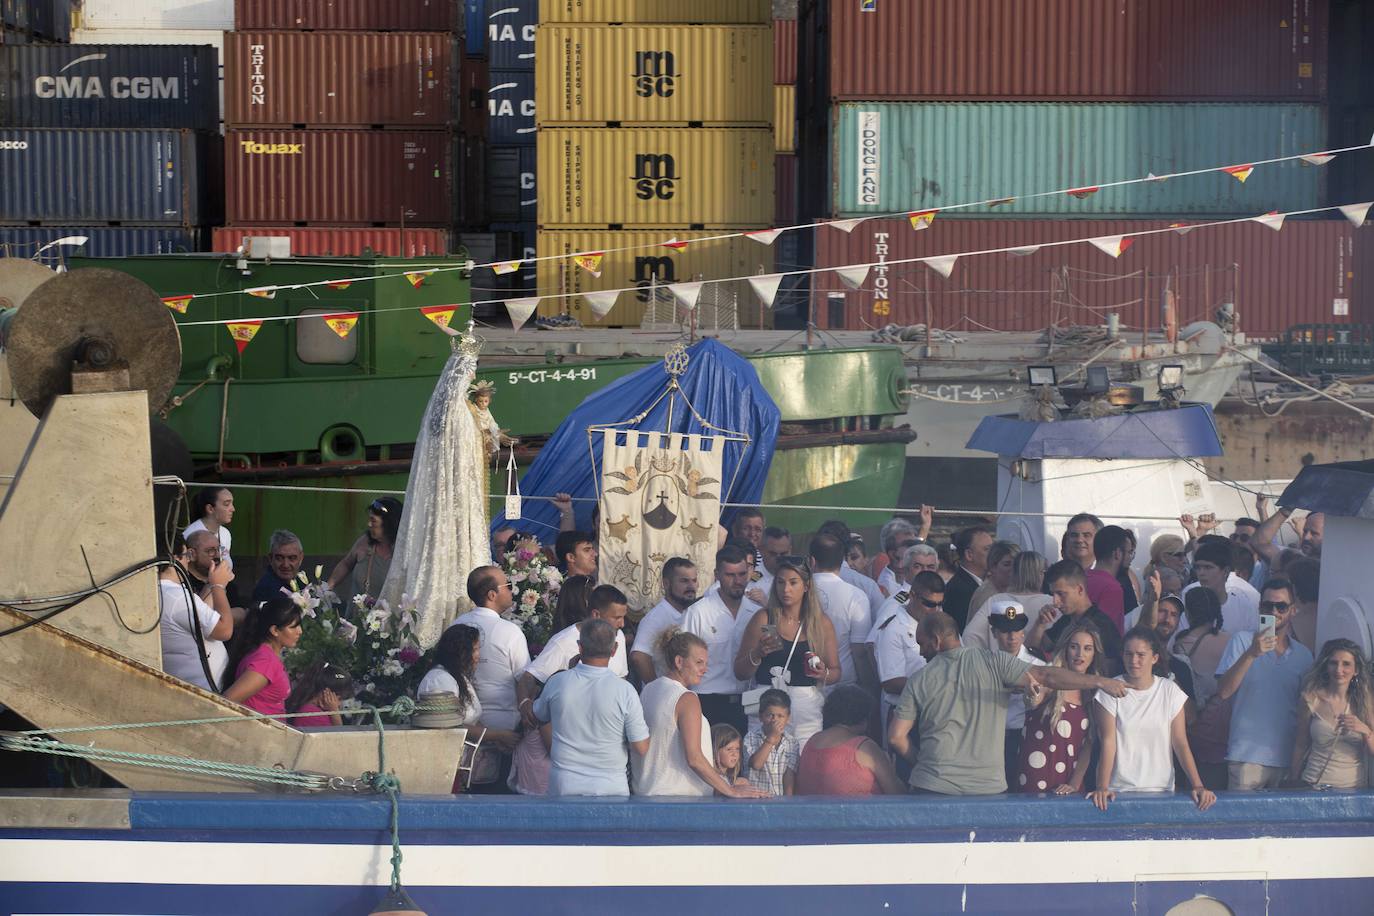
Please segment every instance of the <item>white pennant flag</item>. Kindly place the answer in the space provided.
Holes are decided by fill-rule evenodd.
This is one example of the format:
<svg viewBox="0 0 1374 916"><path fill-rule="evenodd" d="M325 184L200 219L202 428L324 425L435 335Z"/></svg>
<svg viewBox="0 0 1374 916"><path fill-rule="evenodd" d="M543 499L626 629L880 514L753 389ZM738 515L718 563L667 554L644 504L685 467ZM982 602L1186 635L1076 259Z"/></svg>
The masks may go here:
<svg viewBox="0 0 1374 916"><path fill-rule="evenodd" d="M1123 236L1113 236L1089 239L1090 243L1106 254L1114 258L1119 258L1124 251L1133 243L1134 239Z"/></svg>
<svg viewBox="0 0 1374 916"><path fill-rule="evenodd" d="M833 228L837 229L847 234L852 233L855 228L867 218L852 218L850 219L832 221L827 224Z"/></svg>
<svg viewBox="0 0 1374 916"><path fill-rule="evenodd" d="M539 297L530 297L507 300L506 307L512 324L513 330L517 331L521 329L535 311L540 300Z"/></svg>
<svg viewBox="0 0 1374 916"><path fill-rule="evenodd" d="M864 282L869 272L869 266L862 266L836 270L836 273L845 285L852 289L858 290Z"/></svg>
<svg viewBox="0 0 1374 916"><path fill-rule="evenodd" d="M750 232L745 233L746 237L762 244L771 246L778 237L785 231L781 229L773 229L764 231Z"/></svg>
<svg viewBox="0 0 1374 916"><path fill-rule="evenodd" d="M1147 182L1163 182L1167 180L1167 178L1155 175L1153 172L1149 172L1145 180Z"/></svg>
<svg viewBox="0 0 1374 916"><path fill-rule="evenodd" d="M783 274L770 274L760 276L750 277L749 282L755 293L767 308L772 308L781 282L784 276Z"/></svg>
<svg viewBox="0 0 1374 916"><path fill-rule="evenodd" d="M923 262L938 273L945 279L949 279L951 275L958 257L957 255L947 255L938 257L923 259Z"/></svg>
<svg viewBox="0 0 1374 916"><path fill-rule="evenodd" d="M619 295L619 290L611 290L595 292L583 292L583 297L589 304L595 316L599 319L605 317L614 306Z"/></svg>
<svg viewBox="0 0 1374 916"><path fill-rule="evenodd" d="M1033 245L1009 249L1008 254L1014 257L1022 257L1034 254L1040 250L1041 246L1037 245Z"/></svg>
<svg viewBox="0 0 1374 916"><path fill-rule="evenodd" d="M1275 211L1253 218L1253 220L1275 231L1281 231L1284 221L1285 215Z"/></svg>
<svg viewBox="0 0 1374 916"><path fill-rule="evenodd" d="M1335 154L1312 154L1299 157L1301 160L1311 165L1318 166L1324 165L1335 159Z"/></svg>
<svg viewBox="0 0 1374 916"><path fill-rule="evenodd" d="M668 286L669 291L689 311L695 309L705 281L690 282L673 284Z"/></svg>
<svg viewBox="0 0 1374 916"><path fill-rule="evenodd" d="M1369 211L1374 204L1368 202L1364 203L1346 205L1339 207L1340 212L1357 228L1364 224Z"/></svg>

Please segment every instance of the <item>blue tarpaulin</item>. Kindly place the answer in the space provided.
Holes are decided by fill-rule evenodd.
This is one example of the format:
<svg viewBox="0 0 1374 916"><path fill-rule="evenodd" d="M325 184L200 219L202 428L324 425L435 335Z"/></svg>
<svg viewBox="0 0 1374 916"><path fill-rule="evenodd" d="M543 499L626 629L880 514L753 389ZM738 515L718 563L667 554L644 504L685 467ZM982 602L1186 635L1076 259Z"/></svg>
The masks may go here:
<svg viewBox="0 0 1374 916"><path fill-rule="evenodd" d="M968 448L995 453L999 456L1025 458L1157 459L1221 456L1223 452L1210 407L1204 404L1189 404L1177 409L1140 410L1116 416L1091 419L1063 419L1051 422L1024 421L1013 416L984 417L967 444Z"/></svg>
<svg viewBox="0 0 1374 916"><path fill-rule="evenodd" d="M699 414L719 429L748 434L751 443L726 442L722 477L725 487L734 486L722 494L722 502L759 503L776 443L781 413L748 361L715 340L705 340L688 349L688 367L679 380L684 394ZM577 498L595 499L598 494L595 478L600 469L601 439L594 436L589 454L587 427L627 421L649 408L663 393L670 379L661 361L622 378L586 398L558 427L521 479L521 491L527 497L548 496L564 491ZM503 514L494 517L492 530L507 525L550 542L558 528L558 513L551 503L541 500L527 500L522 507L522 519L508 523ZM678 397L672 412L672 427L668 428L668 399L662 399L637 427L643 430L708 435L713 431L700 425ZM590 530L593 502L574 502L578 529ZM722 522L727 525L735 510L724 510Z"/></svg>

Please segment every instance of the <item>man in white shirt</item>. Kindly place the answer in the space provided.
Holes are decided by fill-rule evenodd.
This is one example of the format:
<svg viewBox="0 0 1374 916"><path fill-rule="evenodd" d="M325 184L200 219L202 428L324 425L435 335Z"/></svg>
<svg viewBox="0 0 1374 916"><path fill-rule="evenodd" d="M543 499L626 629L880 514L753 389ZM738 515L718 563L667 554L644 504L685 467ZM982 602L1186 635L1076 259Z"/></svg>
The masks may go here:
<svg viewBox="0 0 1374 916"><path fill-rule="evenodd" d="M657 646L658 640L668 628L680 628L684 612L696 601L698 584L696 567L689 558L672 557L664 565L662 575L663 599L641 619L629 659L631 666L643 685L668 672Z"/></svg>
<svg viewBox="0 0 1374 916"><path fill-rule="evenodd" d="M227 564L217 562L207 571L209 604L185 585L175 569L165 568L159 576L160 632L164 672L215 693L226 686L223 676L228 663L228 654L224 643L233 635L234 623L226 595L226 586L234 577ZM174 562L185 571L190 552L178 535L174 548ZM199 537L213 540L213 535L202 531ZM201 638L199 645L195 636L197 623ZM214 683L206 679L207 666ZM196 620L192 622L193 610Z"/></svg>
<svg viewBox="0 0 1374 916"><path fill-rule="evenodd" d="M708 650L707 673L693 689L699 696L703 713L711 724L728 723L743 734L747 733L747 719L741 701L742 686L734 674L734 662L743 634L760 606L744 596L751 572L747 553L737 545L727 545L716 553L715 575L718 588L693 604L683 615L682 629L695 634L706 642Z"/></svg>
<svg viewBox="0 0 1374 916"><path fill-rule="evenodd" d="M1046 662L1031 654L1025 647L1025 632L1029 619L1022 604L1014 599L1004 598L992 600L988 619L994 641L999 650L1033 666L1044 666ZM1014 786L1019 772L1019 753L1027 706L1026 694L1017 689L1009 696L1004 751L1004 761L1008 786ZM1030 687L1038 686L1033 680Z"/></svg>
<svg viewBox="0 0 1374 916"><path fill-rule="evenodd" d="M867 597L858 589L845 582L839 575L845 548L836 538L827 534L819 534L811 540L809 552L812 572L812 586L816 590L821 607L834 626L841 674L838 684L856 684L860 679L860 673L856 669L854 654L855 643L863 656L863 643L871 627L871 612Z"/></svg>
<svg viewBox="0 0 1374 916"><path fill-rule="evenodd" d="M1224 626L1227 631L1233 633L1259 630L1259 593L1247 582L1231 572L1232 549L1228 541L1218 537L1215 542L1208 540L1200 544L1195 553L1193 568L1197 581L1183 590L1184 597L1192 589L1200 587L1213 591L1221 602ZM1180 632L1188 628L1186 614L1179 628Z"/></svg>
<svg viewBox="0 0 1374 916"><path fill-rule="evenodd" d="M793 555L793 542L789 531L784 528L770 526L765 529L760 553L762 558L763 571L761 577L752 587L749 597L761 605L767 605L778 563L784 558Z"/></svg>
<svg viewBox="0 0 1374 916"><path fill-rule="evenodd" d="M587 620L598 619L611 623L615 631L615 648L607 666L615 677L627 678L629 670L623 628L628 611L628 599L620 589L611 585L602 585L593 589L588 599L588 616L582 621L565 628L552 636L538 655L525 667L516 680L517 705L526 728L537 729L540 724L533 712L533 704L550 678L558 672L567 670L579 653L578 642L580 629Z"/></svg>
<svg viewBox="0 0 1374 916"><path fill-rule="evenodd" d="M884 525L880 531L880 541L883 552L890 560L877 575L876 583L889 599L908 584L900 568L909 548L923 541L914 525L903 519L893 519Z"/></svg>

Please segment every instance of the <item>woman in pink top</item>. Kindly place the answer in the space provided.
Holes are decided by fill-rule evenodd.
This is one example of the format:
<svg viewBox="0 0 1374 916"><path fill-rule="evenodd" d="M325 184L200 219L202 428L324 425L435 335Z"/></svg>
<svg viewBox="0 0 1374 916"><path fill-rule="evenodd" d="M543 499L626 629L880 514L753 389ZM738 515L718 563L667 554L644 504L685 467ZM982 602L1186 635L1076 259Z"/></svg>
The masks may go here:
<svg viewBox="0 0 1374 916"><path fill-rule="evenodd" d="M348 673L328 662L316 661L301 672L285 702L286 710L290 713L315 713L285 720L294 727L325 727L342 725L342 720L339 712L341 701L353 696L353 683Z"/></svg>
<svg viewBox="0 0 1374 916"><path fill-rule="evenodd" d="M905 788L896 775L890 759L867 735L871 698L864 690L851 684L836 688L825 700L822 715L823 729L808 741L801 754L797 772L795 794L800 795L838 795L904 794Z"/></svg>
<svg viewBox="0 0 1374 916"><path fill-rule="evenodd" d="M236 680L224 693L225 698L242 704L264 715L280 715L286 712L285 702L290 692L290 682L281 659L281 651L296 646L301 636L301 612L288 595L278 595L250 610L246 623L245 653L235 668Z"/></svg>

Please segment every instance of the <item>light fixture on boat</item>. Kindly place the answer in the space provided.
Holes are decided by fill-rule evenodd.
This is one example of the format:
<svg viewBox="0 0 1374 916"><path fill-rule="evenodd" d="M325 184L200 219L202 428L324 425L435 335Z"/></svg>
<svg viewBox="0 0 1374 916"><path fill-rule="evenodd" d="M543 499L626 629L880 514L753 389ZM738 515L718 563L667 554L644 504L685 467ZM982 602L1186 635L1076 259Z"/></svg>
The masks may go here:
<svg viewBox="0 0 1374 916"><path fill-rule="evenodd" d="M1170 408L1179 406L1185 393L1183 382L1184 367L1179 364L1170 364L1161 366L1158 372L1157 383L1160 407Z"/></svg>
<svg viewBox="0 0 1374 916"><path fill-rule="evenodd" d="M1091 393L1106 393L1110 387L1110 380L1107 366L1091 366L1087 368L1085 390Z"/></svg>
<svg viewBox="0 0 1374 916"><path fill-rule="evenodd" d="M1048 366L1030 366L1027 370L1028 386L1035 388L1048 385L1054 388L1057 384L1057 370L1052 364Z"/></svg>
<svg viewBox="0 0 1374 916"><path fill-rule="evenodd" d="M402 887L396 886L389 889L386 895L370 912L369 916L426 916L425 912L414 903Z"/></svg>

